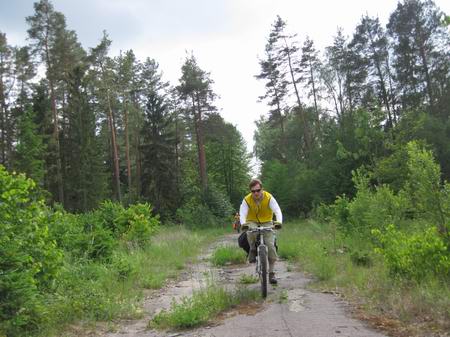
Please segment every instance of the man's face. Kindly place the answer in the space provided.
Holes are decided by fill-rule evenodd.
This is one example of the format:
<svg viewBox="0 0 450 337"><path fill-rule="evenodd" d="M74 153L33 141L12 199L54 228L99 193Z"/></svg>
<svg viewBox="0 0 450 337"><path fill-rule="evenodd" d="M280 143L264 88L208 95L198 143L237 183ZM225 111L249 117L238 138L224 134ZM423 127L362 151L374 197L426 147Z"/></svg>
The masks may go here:
<svg viewBox="0 0 450 337"><path fill-rule="evenodd" d="M260 198L262 194L262 188L260 184L255 184L251 189L251 191L253 198L257 199L261 199Z"/></svg>

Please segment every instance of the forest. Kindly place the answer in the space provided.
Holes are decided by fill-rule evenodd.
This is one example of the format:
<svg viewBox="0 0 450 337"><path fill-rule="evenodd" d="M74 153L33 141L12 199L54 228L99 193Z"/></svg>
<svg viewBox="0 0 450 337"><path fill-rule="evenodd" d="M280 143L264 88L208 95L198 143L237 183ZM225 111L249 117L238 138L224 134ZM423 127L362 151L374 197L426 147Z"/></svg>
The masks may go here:
<svg viewBox="0 0 450 337"><path fill-rule="evenodd" d="M34 14L26 18L28 45L10 46L7 32L0 32L0 337L42 335L71 319L49 315L49 310L63 307L79 319L90 304L106 294L95 293L77 300L74 294L88 290L71 279L81 273L86 280L94 280L95 268L109 268L121 277L131 273L126 259L130 250L141 250L160 229L181 224L187 228L217 228L229 223L248 188L252 155L260 162L260 176L266 189L276 197L287 220L313 218L329 225L342 240L357 240L381 258L392 278L420 284L431 277L449 300L450 289L450 18L430 0L402 0L393 8L386 27L377 18L365 13L349 37L339 28L330 46L318 51L313 40L290 31L289 24L277 15L267 33L264 54L258 59L260 72L254 78L264 84L265 91L256 99L266 103L267 113L256 122L254 153L250 153L239 130L220 115L213 79L192 53L185 56L178 83L164 82L157 60L150 57L140 61L131 49L114 56L109 52L113 42L105 31L97 46L85 50L63 16L49 0L34 2ZM362 261L367 250L356 252ZM109 314L99 315L97 319L109 319Z"/></svg>

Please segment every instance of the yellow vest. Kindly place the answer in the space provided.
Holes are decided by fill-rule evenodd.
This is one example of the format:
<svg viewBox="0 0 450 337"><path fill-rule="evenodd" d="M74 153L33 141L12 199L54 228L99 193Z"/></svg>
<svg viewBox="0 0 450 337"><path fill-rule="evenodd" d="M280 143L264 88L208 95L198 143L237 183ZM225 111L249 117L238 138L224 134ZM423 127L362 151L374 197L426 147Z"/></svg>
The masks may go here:
<svg viewBox="0 0 450 337"><path fill-rule="evenodd" d="M246 222L252 222L261 223L268 222L273 220L273 212L269 206L269 202L272 196L269 192L263 191L263 198L259 205L254 200L251 193L247 195L244 199L248 205L249 209L246 220Z"/></svg>

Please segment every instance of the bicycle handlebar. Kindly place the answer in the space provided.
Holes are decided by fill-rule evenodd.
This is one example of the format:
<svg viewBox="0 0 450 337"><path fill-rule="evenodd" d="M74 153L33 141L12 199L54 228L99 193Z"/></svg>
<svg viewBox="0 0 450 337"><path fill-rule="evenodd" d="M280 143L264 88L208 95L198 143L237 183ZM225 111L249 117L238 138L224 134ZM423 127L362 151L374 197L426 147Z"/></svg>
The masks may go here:
<svg viewBox="0 0 450 337"><path fill-rule="evenodd" d="M241 227L242 230L247 230L251 232L271 231L272 231L275 229L281 229L281 223L277 222L275 222L274 221L273 226L259 226L249 230L249 226L248 223L242 224Z"/></svg>

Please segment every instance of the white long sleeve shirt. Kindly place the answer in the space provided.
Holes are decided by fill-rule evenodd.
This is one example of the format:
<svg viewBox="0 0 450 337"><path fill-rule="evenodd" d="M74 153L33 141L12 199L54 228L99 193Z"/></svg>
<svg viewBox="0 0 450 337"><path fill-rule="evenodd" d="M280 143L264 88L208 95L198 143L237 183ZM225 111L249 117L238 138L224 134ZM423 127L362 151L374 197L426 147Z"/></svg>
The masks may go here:
<svg viewBox="0 0 450 337"><path fill-rule="evenodd" d="M278 222L282 223L282 213L280 208L275 198L272 196L269 201L269 205L270 209L274 212L276 219ZM249 209L247 202L244 199L241 204L240 209L240 222L241 224L245 224Z"/></svg>

